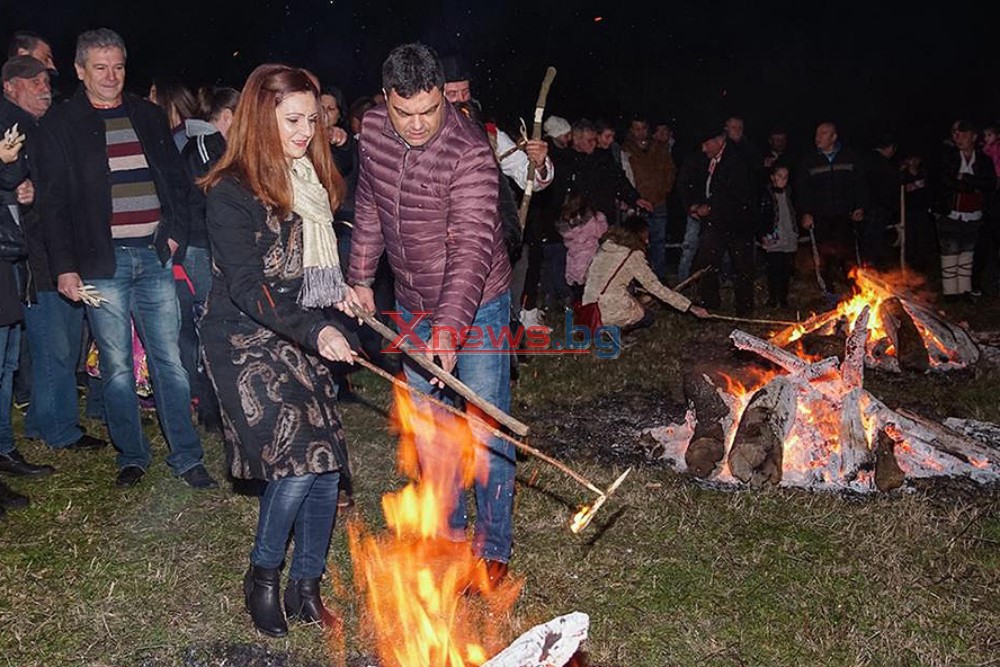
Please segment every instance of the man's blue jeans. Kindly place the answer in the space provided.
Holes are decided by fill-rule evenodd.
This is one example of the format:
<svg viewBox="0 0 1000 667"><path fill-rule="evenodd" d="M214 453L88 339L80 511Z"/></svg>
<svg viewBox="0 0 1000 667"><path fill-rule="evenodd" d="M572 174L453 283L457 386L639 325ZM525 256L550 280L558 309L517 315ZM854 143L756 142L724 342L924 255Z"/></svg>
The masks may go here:
<svg viewBox="0 0 1000 667"><path fill-rule="evenodd" d="M491 436L485 443L488 457L488 476L485 484L478 479L474 483L476 502L476 516L473 547L477 555L490 560L509 562L512 548L512 518L515 475L515 449L508 441ZM484 344L476 348L487 352L458 352L455 374L475 392L504 412L510 409L510 377L509 340L502 335L509 329L510 295L505 294L480 305L471 324L480 334ZM448 520L454 538L463 535L469 519L460 480L455 479L455 508ZM418 390L427 393L435 393L428 376L422 369L407 362L404 366L409 384ZM412 329L422 339L429 342L431 335L431 317L429 316ZM434 443L424 443L418 454L423 462L431 459L440 452ZM412 321L412 314L401 306L397 306L406 322ZM491 340L488 329L494 333L496 340ZM451 400L447 393L439 398Z"/></svg>
<svg viewBox="0 0 1000 667"><path fill-rule="evenodd" d="M682 252L678 269L678 281L686 280L690 275L692 266L698 249L700 230L700 220L694 217L688 216L684 237L682 243Z"/></svg>
<svg viewBox="0 0 1000 667"><path fill-rule="evenodd" d="M15 449L12 424L13 376L17 369L20 349L20 322L12 325L0 327L0 455L8 454Z"/></svg>
<svg viewBox="0 0 1000 667"><path fill-rule="evenodd" d="M339 471L291 476L268 482L260 498L260 511L254 548L251 554L251 562L258 567L272 569L279 568L284 558L289 536L294 532L295 545L289 576L292 580L319 578L324 572L328 548L336 515L340 476Z"/></svg>
<svg viewBox="0 0 1000 667"><path fill-rule="evenodd" d="M76 380L76 370L79 357L84 311L81 305L71 303L55 291L38 291L36 302L25 307L25 331L32 360L32 387L30 405L26 417L26 430L40 438L51 448L63 448L77 441L84 434L79 422L78 390Z"/></svg>
<svg viewBox="0 0 1000 667"><path fill-rule="evenodd" d="M660 280L664 279L666 272L666 247L668 220L667 210L665 204L656 207L654 211L647 218L649 229L649 259L652 270Z"/></svg>
<svg viewBox="0 0 1000 667"><path fill-rule="evenodd" d="M162 265L154 248L115 247L116 271L112 278L89 280L107 301L100 306L86 308L90 324L98 348L104 410L111 439L119 451L117 467L135 466L145 469L151 461L150 444L143 433L133 371L132 339L130 321L134 320L137 332L145 348L159 421L171 452L166 461L174 473L179 476L202 462L203 450L199 437L192 423L189 379L180 361L178 344L180 313L171 267Z"/></svg>

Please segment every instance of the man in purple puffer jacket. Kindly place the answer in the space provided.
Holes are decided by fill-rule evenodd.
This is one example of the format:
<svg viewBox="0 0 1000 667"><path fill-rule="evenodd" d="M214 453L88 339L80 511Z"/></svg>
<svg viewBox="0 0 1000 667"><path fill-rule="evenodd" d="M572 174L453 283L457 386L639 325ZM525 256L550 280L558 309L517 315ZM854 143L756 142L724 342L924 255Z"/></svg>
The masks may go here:
<svg viewBox="0 0 1000 667"><path fill-rule="evenodd" d="M510 266L498 210L498 168L486 135L458 112L442 95L445 79L441 62L431 48L415 43L395 47L383 65L382 78L386 104L372 109L364 116L359 144L360 165L349 276L365 309L374 312L372 285L380 256L386 252L395 275L397 309L421 339L427 341L443 367L501 410L510 410L509 361ZM493 437L488 442L489 479L475 481L476 513L474 545L493 586L505 576L511 552L515 453L509 442ZM463 539L468 515L456 480L456 507L449 520L453 539ZM410 385L427 393L433 389L429 377L415 366L405 366ZM435 453L425 449L419 452L424 463Z"/></svg>

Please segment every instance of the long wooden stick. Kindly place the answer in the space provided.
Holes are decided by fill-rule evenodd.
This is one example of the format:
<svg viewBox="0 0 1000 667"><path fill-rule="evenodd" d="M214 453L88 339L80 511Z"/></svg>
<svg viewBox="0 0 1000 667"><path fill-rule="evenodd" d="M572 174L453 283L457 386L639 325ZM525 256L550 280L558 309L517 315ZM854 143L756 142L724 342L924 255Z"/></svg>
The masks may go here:
<svg viewBox="0 0 1000 667"><path fill-rule="evenodd" d="M758 319L743 318L739 317L727 316L713 313L709 313L706 319L753 324L780 325L786 326L789 325L798 325L799 322L778 320Z"/></svg>
<svg viewBox="0 0 1000 667"><path fill-rule="evenodd" d="M525 437L529 431L529 427L498 408L475 392L460 380L433 362L425 353L411 348L408 343L400 342L399 349L422 368L443 382L467 401L472 404L516 434ZM378 333L387 341L391 343L398 339L399 335L372 315L356 309L355 314L368 326Z"/></svg>
<svg viewBox="0 0 1000 667"><path fill-rule="evenodd" d="M715 270L715 266L707 266L692 274L686 279L671 289L676 292L679 292L686 287L700 279L704 275Z"/></svg>
<svg viewBox="0 0 1000 667"><path fill-rule="evenodd" d="M589 480L559 461L496 428L473 414L461 411L450 405L414 388L404 381L390 374L362 357L355 357L355 362L371 372L401 388L418 395L432 404L456 416L466 419L494 435L511 443L517 448L545 462L561 471L586 488L599 496L608 495Z"/></svg>
<svg viewBox="0 0 1000 667"><path fill-rule="evenodd" d="M542 128L544 112L550 87L556 75L556 68L549 66L544 77L537 100L535 109L532 136L532 140L540 140L542 135ZM529 161L523 197L520 206L518 215L521 227L524 228L528 211L534 188L535 165Z"/></svg>

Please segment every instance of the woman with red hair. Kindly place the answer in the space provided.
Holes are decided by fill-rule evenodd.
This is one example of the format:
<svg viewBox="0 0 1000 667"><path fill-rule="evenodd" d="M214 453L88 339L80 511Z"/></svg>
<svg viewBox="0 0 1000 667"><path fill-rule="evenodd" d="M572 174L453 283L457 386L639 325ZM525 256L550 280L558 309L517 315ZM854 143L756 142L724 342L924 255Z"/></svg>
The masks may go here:
<svg viewBox="0 0 1000 667"><path fill-rule="evenodd" d="M288 628L280 594L280 569L290 535L295 543L283 604L288 618L328 625L334 621L318 594L336 513L340 474L347 466L346 445L340 419L334 408L337 390L326 361L353 362L348 335L322 313L329 305L347 311L356 298L341 275L332 220L345 186L332 161L318 103L319 91L304 70L280 65L261 65L249 76L237 106L223 157L200 182L207 192L207 228L215 266L213 281L201 327L206 367L220 399L229 468L234 478L264 481L256 538L243 584L246 603L255 627L269 636L286 636Z"/></svg>

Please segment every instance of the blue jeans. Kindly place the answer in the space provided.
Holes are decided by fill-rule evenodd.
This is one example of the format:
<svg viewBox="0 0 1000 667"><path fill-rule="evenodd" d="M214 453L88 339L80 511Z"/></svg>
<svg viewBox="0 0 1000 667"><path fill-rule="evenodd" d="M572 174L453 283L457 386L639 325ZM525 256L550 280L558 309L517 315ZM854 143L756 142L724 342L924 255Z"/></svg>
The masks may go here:
<svg viewBox="0 0 1000 667"><path fill-rule="evenodd" d="M182 280L175 281L181 316L181 327L178 342L181 360L190 382L192 395L198 398L199 402L213 399L206 397L207 392L211 392L212 388L203 370L199 370L200 348L197 324L202 314L212 282L210 252L205 248L188 246L183 265L192 286Z"/></svg>
<svg viewBox="0 0 1000 667"><path fill-rule="evenodd" d="M678 281L686 280L690 275L694 259L698 249L701 222L698 219L688 216L684 237L682 243L682 252L678 269Z"/></svg>
<svg viewBox="0 0 1000 667"><path fill-rule="evenodd" d="M295 546L289 575L292 580L319 578L324 572L328 548L337 511L337 500L341 473L333 472L287 477L268 482L260 498L260 511L254 548L251 554L251 562L258 567L273 569L279 568L284 558L289 536L294 532Z"/></svg>
<svg viewBox="0 0 1000 667"><path fill-rule="evenodd" d="M18 365L20 346L20 322L12 325L0 327L0 455L8 454L15 449L12 424L13 377Z"/></svg>
<svg viewBox="0 0 1000 667"><path fill-rule="evenodd" d="M660 281L664 279L666 272L666 247L668 220L666 205L660 205L648 216L647 220L649 228L649 261L652 269Z"/></svg>
<svg viewBox="0 0 1000 667"><path fill-rule="evenodd" d="M130 321L134 322L145 349L159 421L171 452L166 461L177 476L202 463L203 451L199 437L192 423L189 380L180 360L178 344L181 317L171 267L162 265L154 248L115 247L116 270L113 278L89 280L107 301L97 308L88 307L87 312L92 332L99 350L104 411L110 436L119 451L117 467L135 466L145 469L151 461L150 444L143 433L133 371L132 339Z"/></svg>
<svg viewBox="0 0 1000 667"><path fill-rule="evenodd" d="M79 422L78 393L76 379L76 370L79 357L84 310L82 306L70 302L54 291L40 291L37 295L37 303L25 307L25 331L32 360L32 387L30 405L26 417L26 430L40 438L51 448L63 448L77 441L84 434Z"/></svg>
<svg viewBox="0 0 1000 667"><path fill-rule="evenodd" d="M477 511L473 546L476 554L486 559L508 562L512 547L512 518L515 472L515 450L511 442L492 436L486 444L488 456L488 476L485 484L477 478L474 484ZM459 350L455 374L475 392L504 412L508 412L510 405L510 377L509 340L500 337L499 346L489 339L488 329L500 334L509 327L510 307L510 294L505 294L479 306L472 325L483 332L481 350L498 350L497 354L463 353ZM460 479L455 478L455 508L448 520L454 538L463 536L468 522L468 514ZM404 366L409 384L418 390L427 393L435 393L426 373L407 362ZM429 316L414 328L414 332L427 342L432 334ZM440 451L436 446L425 447L418 450L421 461L431 460ZM406 321L411 321L413 315L401 306L397 306ZM439 394L438 398L450 399Z"/></svg>
<svg viewBox="0 0 1000 667"><path fill-rule="evenodd" d="M569 304L572 298L572 293L566 281L567 248L561 240L557 242L548 242L543 244L543 252L541 286L545 307L554 309L558 309Z"/></svg>

